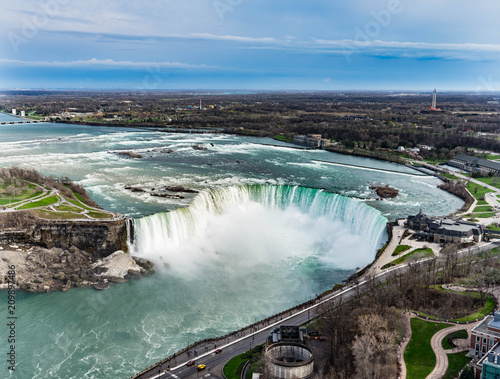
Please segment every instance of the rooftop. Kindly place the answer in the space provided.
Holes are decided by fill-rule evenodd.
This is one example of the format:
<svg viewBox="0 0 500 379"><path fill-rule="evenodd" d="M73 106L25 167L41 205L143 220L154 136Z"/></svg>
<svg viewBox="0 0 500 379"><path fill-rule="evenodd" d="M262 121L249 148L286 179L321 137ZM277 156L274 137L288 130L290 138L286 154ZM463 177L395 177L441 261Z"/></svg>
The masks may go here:
<svg viewBox="0 0 500 379"><path fill-rule="evenodd" d="M488 326L496 329L500 329L500 312L495 312L494 315L493 320L490 322L489 322Z"/></svg>
<svg viewBox="0 0 500 379"><path fill-rule="evenodd" d="M496 366L500 366L500 343L497 342L488 352L488 354L484 355L479 361L477 364L480 366L484 363L488 363L488 364Z"/></svg>
<svg viewBox="0 0 500 379"><path fill-rule="evenodd" d="M487 160L463 154L460 154L456 156L455 155L454 159L464 161L472 165L476 165L500 171L500 163Z"/></svg>
<svg viewBox="0 0 500 379"><path fill-rule="evenodd" d="M500 338L500 334L499 332L495 332L488 329L489 324L494 320L494 317L490 315L485 318L482 322L472 329L475 332L490 335L495 337Z"/></svg>

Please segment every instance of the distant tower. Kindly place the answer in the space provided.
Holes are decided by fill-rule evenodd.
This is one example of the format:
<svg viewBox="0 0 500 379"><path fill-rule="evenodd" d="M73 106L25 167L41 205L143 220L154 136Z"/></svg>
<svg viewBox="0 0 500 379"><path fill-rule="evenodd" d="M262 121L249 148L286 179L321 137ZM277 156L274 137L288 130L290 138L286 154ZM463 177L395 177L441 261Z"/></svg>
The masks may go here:
<svg viewBox="0 0 500 379"><path fill-rule="evenodd" d="M12 115L16 115L17 114L17 110L16 109L12 109Z"/></svg>
<svg viewBox="0 0 500 379"><path fill-rule="evenodd" d="M200 98L200 105L199 109L202 110L202 101Z"/></svg>
<svg viewBox="0 0 500 379"><path fill-rule="evenodd" d="M430 111L439 111L442 109L438 108L437 107L437 90L435 89L434 88L432 100L432 104L429 108Z"/></svg>

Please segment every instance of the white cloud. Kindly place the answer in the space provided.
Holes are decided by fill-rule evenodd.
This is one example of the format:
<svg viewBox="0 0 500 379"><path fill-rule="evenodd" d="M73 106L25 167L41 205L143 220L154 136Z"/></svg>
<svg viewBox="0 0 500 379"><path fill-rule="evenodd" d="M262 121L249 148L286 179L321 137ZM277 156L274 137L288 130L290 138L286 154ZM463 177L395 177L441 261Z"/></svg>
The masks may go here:
<svg viewBox="0 0 500 379"><path fill-rule="evenodd" d="M368 41L348 39L338 40L332 40L314 39L315 44L322 49L329 48L334 48L333 52L339 53L373 53L387 55L395 55L403 57L438 57L448 59L477 59L486 58L492 55L500 54L500 44L459 43L439 43L417 42L385 41L378 40Z"/></svg>
<svg viewBox="0 0 500 379"><path fill-rule="evenodd" d="M126 61L117 61L110 59L99 60L94 58L87 60L63 61L29 61L9 59L0 59L0 64L13 64L25 66L40 67L118 67L142 69L153 68L185 68L212 69L217 67L203 64L199 65L190 64L178 62L148 62Z"/></svg>
<svg viewBox="0 0 500 379"><path fill-rule="evenodd" d="M218 35L207 33L194 33L187 35L175 35L176 37L183 38L194 38L214 40L237 41L237 42L266 43L270 43L277 42L276 38L266 37L248 37L244 36L224 35Z"/></svg>

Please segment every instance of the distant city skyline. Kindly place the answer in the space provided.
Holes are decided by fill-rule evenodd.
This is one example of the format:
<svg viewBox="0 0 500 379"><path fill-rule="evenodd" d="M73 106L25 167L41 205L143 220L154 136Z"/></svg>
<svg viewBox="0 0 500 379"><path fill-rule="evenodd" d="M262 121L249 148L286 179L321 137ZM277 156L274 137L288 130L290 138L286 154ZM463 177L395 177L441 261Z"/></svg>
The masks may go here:
<svg viewBox="0 0 500 379"><path fill-rule="evenodd" d="M500 3L491 0L471 3L463 0L422 1L400 0L359 0L352 2L319 0L312 2L289 0L237 0L133 1L28 0L16 3L4 1L0 18L3 37L0 44L0 88L41 88L179 90L200 89L297 90L376 90L455 91L462 90L484 92L500 90L500 30L497 26Z"/></svg>

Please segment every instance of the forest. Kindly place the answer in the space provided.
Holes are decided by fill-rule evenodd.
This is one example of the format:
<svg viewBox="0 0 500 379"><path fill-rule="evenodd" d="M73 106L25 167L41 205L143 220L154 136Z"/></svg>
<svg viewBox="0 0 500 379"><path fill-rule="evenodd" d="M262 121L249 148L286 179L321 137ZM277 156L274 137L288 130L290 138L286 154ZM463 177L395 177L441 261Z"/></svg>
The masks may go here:
<svg viewBox="0 0 500 379"><path fill-rule="evenodd" d="M24 110L27 116L31 118L64 123L152 128L162 131L189 130L193 131L206 130L216 132L258 136L278 137L283 140L293 140L293 135L310 134L319 134L332 141L332 150L361 151L376 156L400 147L413 148L422 145L433 147L419 152L424 159L449 159L454 155L474 149L500 153L500 143L497 137L500 127L500 94L490 93L457 93L449 92L438 94L438 105L441 111L429 111L432 93L358 92L276 92L237 94L219 92L167 91L3 91L0 95L0 110L10 114L11 109Z"/></svg>

